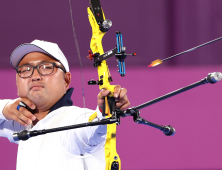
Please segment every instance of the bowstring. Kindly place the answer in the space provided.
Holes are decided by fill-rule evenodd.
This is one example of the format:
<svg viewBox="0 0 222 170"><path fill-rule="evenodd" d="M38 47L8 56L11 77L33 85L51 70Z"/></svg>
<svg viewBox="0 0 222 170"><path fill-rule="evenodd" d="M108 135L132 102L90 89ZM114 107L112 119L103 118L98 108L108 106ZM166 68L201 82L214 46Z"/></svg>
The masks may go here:
<svg viewBox="0 0 222 170"><path fill-rule="evenodd" d="M73 35L74 40L77 52L77 53L79 60L81 69L82 83L81 81L82 85L82 89L83 101L84 107L85 117L86 119L86 111L85 102L84 87L84 82L83 71L81 59L79 47L77 38L75 29L73 19L72 9L71 5L71 1L69 0L70 12L72 25ZM83 161L84 170L85 170L89 169L87 167L85 158L82 159ZM82 148L85 154L86 151L86 148L84 144L83 143Z"/></svg>
<svg viewBox="0 0 222 170"><path fill-rule="evenodd" d="M73 19L72 9L71 5L71 1L69 0L70 12L72 25L73 35L74 40L77 52L78 57L79 59L81 70L82 82L81 80L82 86L82 91L83 99L83 103L85 112L86 114L85 106L85 102L84 87L84 82L83 71L81 59L79 47L77 38L75 29Z"/></svg>

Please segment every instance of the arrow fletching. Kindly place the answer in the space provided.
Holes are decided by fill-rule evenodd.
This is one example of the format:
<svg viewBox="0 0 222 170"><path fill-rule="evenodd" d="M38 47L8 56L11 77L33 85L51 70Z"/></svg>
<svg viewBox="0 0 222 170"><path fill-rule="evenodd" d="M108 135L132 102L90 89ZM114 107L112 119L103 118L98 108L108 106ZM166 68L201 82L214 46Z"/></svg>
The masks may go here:
<svg viewBox="0 0 222 170"><path fill-rule="evenodd" d="M154 67L162 63L163 61L159 59L158 59L154 61L147 67Z"/></svg>

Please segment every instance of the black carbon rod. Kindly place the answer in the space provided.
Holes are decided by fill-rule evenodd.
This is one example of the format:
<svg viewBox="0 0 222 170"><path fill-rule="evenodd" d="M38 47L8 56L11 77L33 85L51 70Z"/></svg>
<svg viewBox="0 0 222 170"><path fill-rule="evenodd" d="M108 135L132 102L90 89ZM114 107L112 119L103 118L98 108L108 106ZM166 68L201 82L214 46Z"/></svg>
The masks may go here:
<svg viewBox="0 0 222 170"><path fill-rule="evenodd" d="M147 102L138 106L132 108L132 109L137 110L139 110L146 107L161 101L176 95L191 89L204 84L209 83L213 84L222 79L222 74L219 72L215 72L213 73L209 73L207 77L197 82L187 86L174 91L162 96Z"/></svg>
<svg viewBox="0 0 222 170"><path fill-rule="evenodd" d="M160 130L167 136L173 136L175 133L175 129L170 125L168 125L164 126L153 123L146 120L140 117L136 117L135 119L134 117L134 121L139 124L142 124L147 125Z"/></svg>
<svg viewBox="0 0 222 170"><path fill-rule="evenodd" d="M14 141L25 140L30 139L28 138L32 137L49 133L61 131L66 130L74 129L84 127L90 126L103 125L115 123L118 121L115 119L109 118L111 119L103 119L99 121L94 122L90 122L79 124L67 126L55 128L49 129L38 130L30 131L24 130L20 132L16 133L13 133L13 139Z"/></svg>

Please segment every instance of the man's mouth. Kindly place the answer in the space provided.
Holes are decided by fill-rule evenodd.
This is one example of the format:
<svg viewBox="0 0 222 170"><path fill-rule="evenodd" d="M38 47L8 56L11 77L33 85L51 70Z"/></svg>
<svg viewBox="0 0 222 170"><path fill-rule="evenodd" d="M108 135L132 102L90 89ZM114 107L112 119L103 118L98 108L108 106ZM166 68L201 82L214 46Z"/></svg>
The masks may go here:
<svg viewBox="0 0 222 170"><path fill-rule="evenodd" d="M39 85L32 85L30 88L30 90L37 90L44 87L45 86Z"/></svg>

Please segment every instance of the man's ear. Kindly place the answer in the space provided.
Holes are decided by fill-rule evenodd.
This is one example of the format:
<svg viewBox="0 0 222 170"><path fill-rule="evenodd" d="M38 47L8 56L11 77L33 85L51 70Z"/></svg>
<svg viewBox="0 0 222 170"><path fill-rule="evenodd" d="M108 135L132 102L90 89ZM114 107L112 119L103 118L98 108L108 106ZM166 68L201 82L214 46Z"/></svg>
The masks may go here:
<svg viewBox="0 0 222 170"><path fill-rule="evenodd" d="M69 86L71 82L71 73L70 72L66 72L64 75L65 85L66 90L68 90Z"/></svg>

